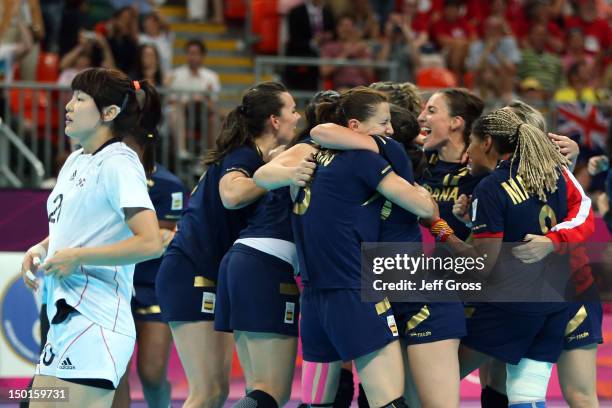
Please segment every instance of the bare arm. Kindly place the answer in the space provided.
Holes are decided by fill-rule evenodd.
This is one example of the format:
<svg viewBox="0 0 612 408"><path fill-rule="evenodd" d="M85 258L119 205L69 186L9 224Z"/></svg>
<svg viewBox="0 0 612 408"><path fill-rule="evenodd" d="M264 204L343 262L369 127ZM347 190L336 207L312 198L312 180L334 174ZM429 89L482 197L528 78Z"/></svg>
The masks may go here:
<svg viewBox="0 0 612 408"><path fill-rule="evenodd" d="M295 172L303 161L305 161L317 152L317 148L311 145L304 143L300 143L281 153L271 161L258 169L255 173L253 177L257 185L268 190L272 190L291 185Z"/></svg>
<svg viewBox="0 0 612 408"><path fill-rule="evenodd" d="M356 149L367 150L379 153L378 146L372 137L368 135L356 132L346 127L331 123L326 123L315 126L312 130L310 134L313 140L318 144L326 148L340 150L351 150Z"/></svg>
<svg viewBox="0 0 612 408"><path fill-rule="evenodd" d="M377 191L393 203L418 216L427 218L433 216L434 212L434 204L428 192L421 187L415 186L411 184L393 172L391 172L381 180L377 187Z"/></svg>
<svg viewBox="0 0 612 408"><path fill-rule="evenodd" d="M245 174L239 171L233 171L224 175L219 182L219 191L224 207L227 209L233 210L242 208L252 203L265 194L267 190L255 184L254 179L246 176Z"/></svg>
<svg viewBox="0 0 612 408"><path fill-rule="evenodd" d="M160 257L164 251L159 233L159 225L154 211L141 208L128 208L124 209L128 226L134 235L124 240L111 244L95 247L68 248L59 250L48 259L42 267L46 274L54 274L60 278L67 276L76 270L79 265L100 265L108 266L133 264Z"/></svg>

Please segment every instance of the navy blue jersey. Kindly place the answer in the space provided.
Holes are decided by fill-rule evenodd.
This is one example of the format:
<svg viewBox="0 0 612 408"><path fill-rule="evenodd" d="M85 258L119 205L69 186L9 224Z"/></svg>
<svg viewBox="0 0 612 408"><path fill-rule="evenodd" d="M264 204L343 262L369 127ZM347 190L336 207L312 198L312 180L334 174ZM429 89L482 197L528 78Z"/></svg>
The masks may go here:
<svg viewBox="0 0 612 408"><path fill-rule="evenodd" d="M178 221L187 199L187 190L181 180L160 164L156 164L154 172L149 177L147 181L149 195L155 209L158 220L163 221ZM135 266L134 279L134 284L153 284L162 259L162 257L139 263Z"/></svg>
<svg viewBox="0 0 612 408"><path fill-rule="evenodd" d="M528 194L518 173L518 161L514 163L511 179L509 161L502 161L492 173L481 181L474 191L472 197L472 211L473 233L475 238L500 237L504 243L521 243L526 234L544 235L559 221L567 216L567 189L564 178L560 176L557 181L557 190L547 195L546 203L536 197ZM518 282L525 287L536 287L542 276L546 272L547 260L532 264L524 264L512 255L511 251L504 249L499 256L489 279L506 287L516 286ZM510 310L533 314L546 313L556 308L555 304L541 303L500 303L499 306ZM525 285L525 282L534 282L533 286Z"/></svg>
<svg viewBox="0 0 612 408"><path fill-rule="evenodd" d="M184 255L198 268L198 272L216 282L218 268L222 258L237 238L241 230L245 228L248 220L257 206L257 201L237 210L227 210L223 205L219 191L219 183L222 177L230 172L239 171L249 178L264 163L261 157L254 149L243 146L232 151L220 162L209 166L193 191L187 209L184 211L178 226L178 230L166 253Z"/></svg>
<svg viewBox="0 0 612 408"><path fill-rule="evenodd" d="M475 187L479 183L483 176L471 176L466 166L460 163L452 163L439 160L437 154L432 154L428 159L428 164L421 178L418 182L430 192L433 198L438 204L441 218L445 220L454 230L456 236L462 240L466 240L472 231L452 214L452 208L456 199L462 194L471 195Z"/></svg>
<svg viewBox="0 0 612 408"><path fill-rule="evenodd" d="M273 238L293 242L293 236L290 217L291 211L291 200L289 187L284 187L279 189L268 192L260 201L255 211L248 221L248 225L240 234L239 238Z"/></svg>
<svg viewBox="0 0 612 408"><path fill-rule="evenodd" d="M361 242L374 242L378 240L380 224L380 212L383 203L376 191L378 184L393 169L380 155L371 152L359 150L341 152L323 149L315 156L317 167L311 184L300 191L293 208L293 216L294 236L298 252L303 283L313 288L360 289L361 261Z"/></svg>
<svg viewBox="0 0 612 408"><path fill-rule="evenodd" d="M422 236L416 215L392 203L388 200L385 200L381 213L382 222L380 231L379 242L422 242ZM414 175L411 162L402 144L388 137L375 136L380 150L380 154L390 163L395 173L409 182L414 183Z"/></svg>

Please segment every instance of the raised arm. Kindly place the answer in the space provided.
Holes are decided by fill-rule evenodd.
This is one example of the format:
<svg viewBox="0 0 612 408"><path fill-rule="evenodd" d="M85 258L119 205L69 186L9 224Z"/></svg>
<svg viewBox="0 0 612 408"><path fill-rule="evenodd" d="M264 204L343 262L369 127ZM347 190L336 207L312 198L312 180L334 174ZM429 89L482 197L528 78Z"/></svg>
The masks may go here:
<svg viewBox="0 0 612 408"><path fill-rule="evenodd" d="M268 190L272 190L292 185L293 183L295 172L300 168L300 164L313 156L318 150L315 146L305 143L299 143L280 154L272 160L259 168L255 173L253 178L257 186Z"/></svg>
<svg viewBox="0 0 612 408"><path fill-rule="evenodd" d="M232 210L243 208L257 200L265 194L267 190L257 185L256 184L253 178L249 177L240 171L231 171L222 177L219 183L219 191L222 202L225 208Z"/></svg>
<svg viewBox="0 0 612 408"><path fill-rule="evenodd" d="M372 137L366 134L356 132L346 127L331 123L326 123L315 126L311 131L310 135L315 142L323 147L338 150L352 150L356 149L367 150L379 153L378 146Z"/></svg>
<svg viewBox="0 0 612 408"><path fill-rule="evenodd" d="M393 172L391 172L381 180L376 190L390 201L410 212L420 217L428 218L433 216L435 205L431 198L430 194L423 188L419 186L414 186Z"/></svg>

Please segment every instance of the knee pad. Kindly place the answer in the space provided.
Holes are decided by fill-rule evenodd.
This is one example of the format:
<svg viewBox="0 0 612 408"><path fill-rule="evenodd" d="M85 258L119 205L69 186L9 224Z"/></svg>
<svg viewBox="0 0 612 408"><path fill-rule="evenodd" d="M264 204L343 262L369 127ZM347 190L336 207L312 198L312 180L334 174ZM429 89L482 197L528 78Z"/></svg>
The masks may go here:
<svg viewBox="0 0 612 408"><path fill-rule="evenodd" d="M544 403L553 363L542 362L524 358L516 365L507 364L506 368L507 372L506 389L509 402L509 407L517 407L522 406L516 404L533 403Z"/></svg>
<svg viewBox="0 0 612 408"><path fill-rule="evenodd" d="M333 406L336 408L346 408L350 407L353 398L354 390L353 371L346 369L341 369L339 382L338 389Z"/></svg>
<svg viewBox="0 0 612 408"><path fill-rule="evenodd" d="M405 401L403 397L401 397L381 407L382 408L409 408Z"/></svg>
<svg viewBox="0 0 612 408"><path fill-rule="evenodd" d="M233 407L236 408L278 408L278 404L272 396L265 392L260 390L254 390L250 392L244 397L235 403Z"/></svg>
<svg viewBox="0 0 612 408"><path fill-rule="evenodd" d="M482 408L508 408L508 397L504 394L500 393L492 388L487 386L482 390L481 395L481 404Z"/></svg>

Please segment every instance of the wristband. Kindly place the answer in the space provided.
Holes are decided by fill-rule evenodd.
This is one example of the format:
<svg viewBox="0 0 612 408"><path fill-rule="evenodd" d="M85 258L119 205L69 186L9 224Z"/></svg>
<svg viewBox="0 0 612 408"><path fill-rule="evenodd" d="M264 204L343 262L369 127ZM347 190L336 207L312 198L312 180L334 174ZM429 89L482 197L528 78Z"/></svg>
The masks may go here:
<svg viewBox="0 0 612 408"><path fill-rule="evenodd" d="M442 219L438 219L430 228L430 231L434 237L437 242L445 242L450 235L454 234L454 230L448 225L446 221Z"/></svg>

